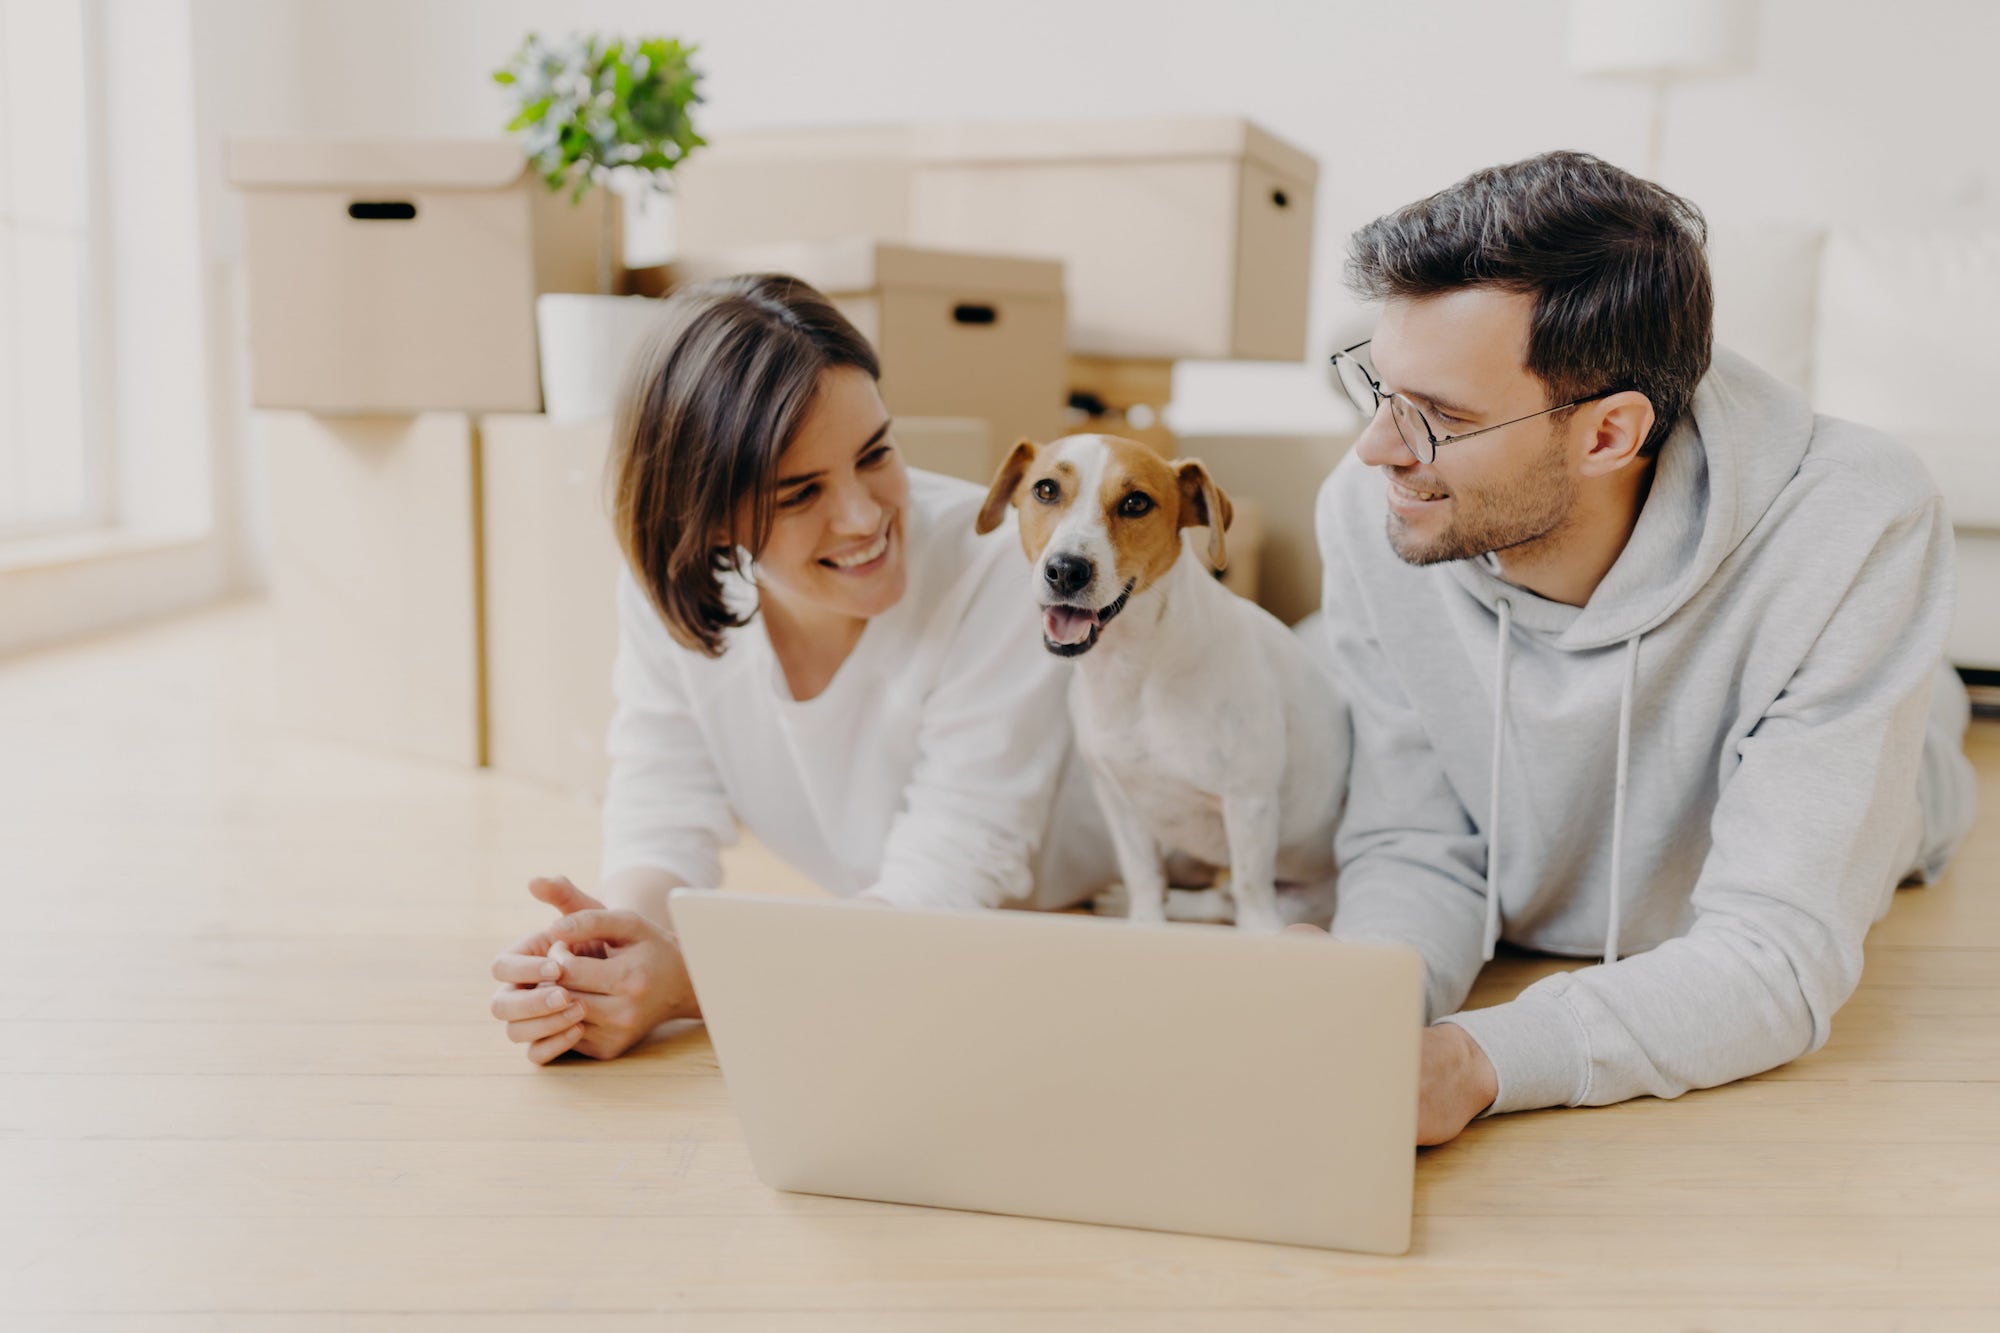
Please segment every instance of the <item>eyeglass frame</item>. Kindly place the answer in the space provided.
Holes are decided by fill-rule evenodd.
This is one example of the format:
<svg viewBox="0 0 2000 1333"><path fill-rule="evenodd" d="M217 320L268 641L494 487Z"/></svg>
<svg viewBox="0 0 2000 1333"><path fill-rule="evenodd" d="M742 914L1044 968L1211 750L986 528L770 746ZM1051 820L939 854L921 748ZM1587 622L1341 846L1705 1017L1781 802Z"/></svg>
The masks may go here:
<svg viewBox="0 0 2000 1333"><path fill-rule="evenodd" d="M1372 411L1366 408L1348 391L1347 396L1357 409L1366 412L1370 421L1378 414L1383 403L1401 397L1423 424L1430 450L1429 457L1424 456L1404 434L1392 408L1391 417L1399 438L1420 463L1427 464L1433 462L1439 446L1467 439L1514 424L1607 397L1622 390L1609 389L1514 419L1463 433L1438 436L1421 406L1400 391L1386 393L1367 365L1352 354L1372 342L1371 338L1335 353L1330 358L1344 392L1348 389L1346 381L1339 373L1339 364L1343 358L1352 363L1367 382L1376 400Z"/></svg>

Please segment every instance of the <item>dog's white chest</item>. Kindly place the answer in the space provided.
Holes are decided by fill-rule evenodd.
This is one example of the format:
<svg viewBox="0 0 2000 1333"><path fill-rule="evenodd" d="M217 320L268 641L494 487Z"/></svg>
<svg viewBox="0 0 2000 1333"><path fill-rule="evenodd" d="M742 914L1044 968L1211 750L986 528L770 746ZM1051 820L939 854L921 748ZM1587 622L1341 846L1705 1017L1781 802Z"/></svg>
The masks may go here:
<svg viewBox="0 0 2000 1333"><path fill-rule="evenodd" d="M1080 745L1100 772L1114 783L1153 838L1163 846L1187 853L1217 866L1230 864L1222 796L1229 764L1219 737L1212 729L1188 726L1186 713L1146 706L1155 699L1129 698L1107 705L1101 698L1075 710Z"/></svg>

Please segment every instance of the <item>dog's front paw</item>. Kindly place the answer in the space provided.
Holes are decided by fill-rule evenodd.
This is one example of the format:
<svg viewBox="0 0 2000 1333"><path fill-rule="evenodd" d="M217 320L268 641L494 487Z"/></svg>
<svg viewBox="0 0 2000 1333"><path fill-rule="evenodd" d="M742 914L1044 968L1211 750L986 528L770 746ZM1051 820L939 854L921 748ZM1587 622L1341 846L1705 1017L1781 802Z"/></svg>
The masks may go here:
<svg viewBox="0 0 2000 1333"><path fill-rule="evenodd" d="M1261 893L1235 892L1235 921L1238 929L1255 933L1278 933L1284 924L1279 911L1274 890L1267 890Z"/></svg>

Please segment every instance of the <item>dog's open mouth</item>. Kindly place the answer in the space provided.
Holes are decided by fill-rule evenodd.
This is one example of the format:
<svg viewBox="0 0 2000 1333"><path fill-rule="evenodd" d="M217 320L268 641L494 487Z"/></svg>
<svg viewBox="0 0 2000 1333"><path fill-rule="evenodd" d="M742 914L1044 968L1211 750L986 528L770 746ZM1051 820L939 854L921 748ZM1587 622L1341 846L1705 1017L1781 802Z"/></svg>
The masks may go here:
<svg viewBox="0 0 2000 1333"><path fill-rule="evenodd" d="M1111 621L1125 606L1133 590L1134 583L1129 581L1123 591L1113 602L1098 610L1064 604L1048 605L1043 608L1045 647L1060 655L1076 655L1087 651L1094 643L1103 626Z"/></svg>

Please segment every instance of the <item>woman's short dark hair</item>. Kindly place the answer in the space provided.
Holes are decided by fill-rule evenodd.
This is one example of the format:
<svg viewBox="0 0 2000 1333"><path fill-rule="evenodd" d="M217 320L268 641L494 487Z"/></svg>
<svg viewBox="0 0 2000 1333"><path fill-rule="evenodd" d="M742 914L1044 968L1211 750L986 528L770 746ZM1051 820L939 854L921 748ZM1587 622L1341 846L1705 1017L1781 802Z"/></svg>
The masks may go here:
<svg viewBox="0 0 2000 1333"><path fill-rule="evenodd" d="M1487 286L1535 296L1525 367L1543 381L1553 402L1565 402L1602 392L1636 390L1652 401L1656 419L1641 452L1653 456L1686 410L1711 360L1713 305L1703 216L1694 204L1586 153L1558 151L1473 173L1447 189L1372 221L1352 236L1347 267L1348 286L1365 299L1419 298L1467 287Z"/></svg>
<svg viewBox="0 0 2000 1333"><path fill-rule="evenodd" d="M724 631L748 623L726 605L720 575L763 548L772 523L778 462L812 409L827 369L852 366L879 380L880 365L869 343L821 293L797 278L756 273L685 287L664 303L661 323L632 365L615 425L609 469L613 523L624 556L677 642L712 657L722 654ZM746 497L751 503L749 531L737 530L737 513Z"/></svg>

